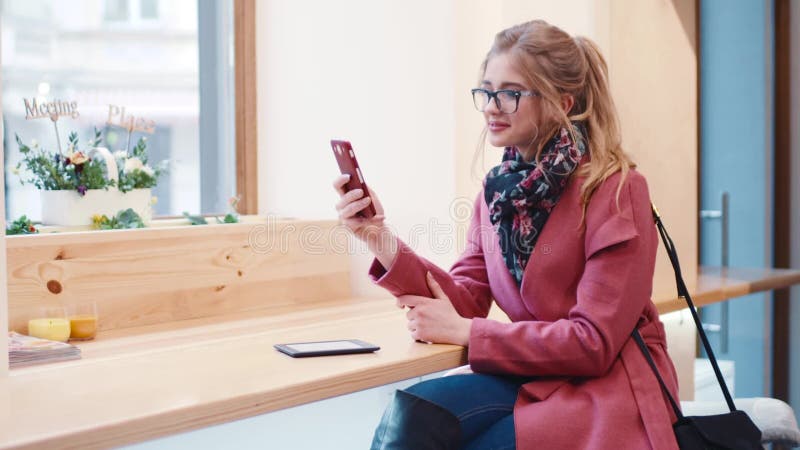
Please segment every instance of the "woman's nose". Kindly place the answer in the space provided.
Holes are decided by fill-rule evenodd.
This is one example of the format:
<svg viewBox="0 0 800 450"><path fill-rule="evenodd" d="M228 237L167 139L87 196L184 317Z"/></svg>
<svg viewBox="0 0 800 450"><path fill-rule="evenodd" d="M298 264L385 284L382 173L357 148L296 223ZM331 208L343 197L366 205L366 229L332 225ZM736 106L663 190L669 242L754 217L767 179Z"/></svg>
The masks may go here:
<svg viewBox="0 0 800 450"><path fill-rule="evenodd" d="M496 115L501 114L501 112L497 104L497 100L498 101L496 97L492 98L490 98L488 102L484 108L484 112L487 114L492 115Z"/></svg>

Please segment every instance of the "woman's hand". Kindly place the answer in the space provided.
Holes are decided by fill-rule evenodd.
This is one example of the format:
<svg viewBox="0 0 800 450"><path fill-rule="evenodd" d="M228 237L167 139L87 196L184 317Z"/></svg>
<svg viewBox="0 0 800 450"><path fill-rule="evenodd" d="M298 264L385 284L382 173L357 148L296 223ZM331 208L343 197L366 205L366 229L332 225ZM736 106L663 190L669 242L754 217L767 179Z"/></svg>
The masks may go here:
<svg viewBox="0 0 800 450"><path fill-rule="evenodd" d="M397 306L402 308L406 306L411 308L407 314L409 331L414 339L433 343L442 343L468 346L472 319L467 319L460 316L433 276L428 271L427 276L428 285L435 298L411 295L402 295L397 298Z"/></svg>
<svg viewBox="0 0 800 450"><path fill-rule="evenodd" d="M357 238L368 243L370 239L376 239L384 224L384 210L377 196L373 190L369 189L368 196L360 189L355 189L348 192L344 192L344 187L349 179L349 175L345 174L336 178L333 183L334 188L340 196L340 199L335 206L339 214L340 222L346 226L352 233ZM374 202L374 206L377 214L371 218L365 218L357 216L357 213L367 207L370 202Z"/></svg>

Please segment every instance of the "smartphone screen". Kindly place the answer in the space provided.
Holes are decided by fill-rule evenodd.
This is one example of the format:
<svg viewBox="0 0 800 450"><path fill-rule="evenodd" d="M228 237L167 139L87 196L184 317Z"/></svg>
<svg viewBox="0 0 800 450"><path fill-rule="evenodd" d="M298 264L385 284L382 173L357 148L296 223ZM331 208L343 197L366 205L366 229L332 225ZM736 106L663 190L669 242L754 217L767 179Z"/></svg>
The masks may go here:
<svg viewBox="0 0 800 450"><path fill-rule="evenodd" d="M350 178L347 184L344 186L345 192L355 189L362 189L365 195L369 195L368 189L351 144L348 140L331 140L331 146L338 165L342 174L349 174ZM370 202L367 206L357 213L358 217L369 218L374 217L377 213L374 203Z"/></svg>

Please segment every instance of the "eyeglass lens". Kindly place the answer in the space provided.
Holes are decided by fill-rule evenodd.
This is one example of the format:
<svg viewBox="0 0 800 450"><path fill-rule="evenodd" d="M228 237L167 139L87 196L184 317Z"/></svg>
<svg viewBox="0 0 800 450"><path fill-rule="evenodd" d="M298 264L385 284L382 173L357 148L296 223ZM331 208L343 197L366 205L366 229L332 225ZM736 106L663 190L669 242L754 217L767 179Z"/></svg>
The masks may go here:
<svg viewBox="0 0 800 450"><path fill-rule="evenodd" d="M516 111L518 103L518 97L507 91L500 91L496 93L495 99L496 105L501 112L506 113L512 113ZM487 91L481 90L476 90L473 94L474 106L480 111L484 111L490 101L491 95Z"/></svg>

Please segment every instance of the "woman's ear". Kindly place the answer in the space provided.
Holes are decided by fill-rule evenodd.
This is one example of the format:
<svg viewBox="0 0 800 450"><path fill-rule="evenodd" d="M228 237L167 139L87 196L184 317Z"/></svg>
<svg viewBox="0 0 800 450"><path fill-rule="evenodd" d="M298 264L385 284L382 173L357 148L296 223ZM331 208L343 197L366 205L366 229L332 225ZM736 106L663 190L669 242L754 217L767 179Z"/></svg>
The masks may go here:
<svg viewBox="0 0 800 450"><path fill-rule="evenodd" d="M569 114L575 102L574 97L570 94L562 94L561 99L561 106L565 114Z"/></svg>

